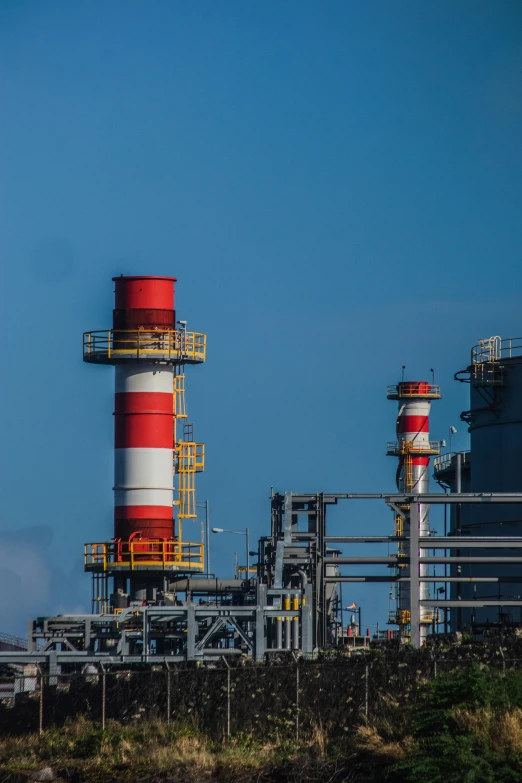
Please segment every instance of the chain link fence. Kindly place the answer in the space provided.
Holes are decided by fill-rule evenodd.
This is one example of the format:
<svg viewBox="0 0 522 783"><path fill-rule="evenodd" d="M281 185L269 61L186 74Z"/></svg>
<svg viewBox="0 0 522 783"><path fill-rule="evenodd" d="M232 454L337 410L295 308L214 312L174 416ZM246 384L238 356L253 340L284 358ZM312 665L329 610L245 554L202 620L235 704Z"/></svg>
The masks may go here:
<svg viewBox="0 0 522 783"><path fill-rule="evenodd" d="M366 654L329 660L310 661L302 659L280 662L276 665L257 665L250 663L231 665L226 661L199 667L189 665L137 670L109 671L101 667L87 666L83 673L48 675L38 671L0 678L0 736L41 732L81 718L105 727L109 720L127 724L151 721L189 723L214 739L246 735L255 737L300 740L310 736L319 727L327 728L330 736L341 736L367 720L384 717L398 706L406 706L414 701L420 689L429 679L459 668L468 668L481 662L479 656L467 657L456 654L445 657L426 651L413 651L406 655L391 656ZM522 658L510 658L500 649L488 654L482 664L502 672L512 668L522 668Z"/></svg>

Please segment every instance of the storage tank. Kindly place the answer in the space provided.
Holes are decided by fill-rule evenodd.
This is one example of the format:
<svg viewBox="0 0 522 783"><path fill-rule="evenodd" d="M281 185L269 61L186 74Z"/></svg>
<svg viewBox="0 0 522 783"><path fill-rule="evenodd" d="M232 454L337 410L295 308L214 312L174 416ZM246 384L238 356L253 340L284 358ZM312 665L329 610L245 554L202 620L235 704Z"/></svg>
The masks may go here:
<svg viewBox="0 0 522 783"><path fill-rule="evenodd" d="M445 453L434 460L434 478L446 491L467 493L471 492L471 453L467 451ZM445 509L444 516L444 534L462 535L469 530L470 514L473 510L473 506L464 504L458 506L454 504L448 504ZM468 609L448 610L444 610L443 624L445 631L451 630L455 631L471 624L472 610ZM444 598L455 600L472 597L469 584L452 582L447 585L448 591ZM465 564L458 566L452 563L445 566L444 575L454 578L458 576L466 578L472 577L471 564ZM472 556L475 550L463 548L459 550L445 550L448 555Z"/></svg>
<svg viewBox="0 0 522 783"><path fill-rule="evenodd" d="M470 409L461 413L461 419L469 425L471 453L471 467L469 488L471 492L522 492L522 338L502 338L496 336L479 341L471 352L471 361L465 373L457 373L457 379L470 382ZM461 516L462 533L478 536L522 536L522 506L514 504L494 505L485 503L465 509L463 505ZM522 587L521 583L500 581L495 583L462 583L461 594L463 599L483 598L506 599L519 597ZM461 610L463 619L467 623L486 624L499 622L519 624L522 620L522 607L490 608ZM472 576L521 576L521 570L519 565L478 565L462 566L462 574ZM508 549L498 550L481 550L481 556L518 556L521 551Z"/></svg>

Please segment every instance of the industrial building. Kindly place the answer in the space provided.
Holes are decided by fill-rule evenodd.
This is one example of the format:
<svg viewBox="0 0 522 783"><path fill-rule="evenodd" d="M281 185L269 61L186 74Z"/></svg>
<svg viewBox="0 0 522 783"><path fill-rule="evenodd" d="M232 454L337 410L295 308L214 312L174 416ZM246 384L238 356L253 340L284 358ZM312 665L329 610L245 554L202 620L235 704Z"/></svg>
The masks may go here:
<svg viewBox="0 0 522 783"><path fill-rule="evenodd" d="M522 340L480 340L465 370L456 373L456 380L470 384L470 408L461 415L471 431L471 452L441 454L444 442L430 439L430 406L442 396L434 382L403 379L387 389L387 398L397 402L396 437L387 444L387 454L396 459L396 493L323 493L271 492L269 534L258 539L256 564L250 568L249 538L246 530L246 560L231 580L209 572L208 526L202 541L185 541L184 521L197 517L196 477L205 467L205 446L196 440L187 412L186 370L206 362L206 335L190 331L175 311L175 277L122 276L114 278L115 302L111 328L84 333L83 358L87 364L114 368L114 528L107 540L85 544L85 569L92 579L91 613L36 618L29 623L28 650L0 651L0 662L9 665L39 664L51 675L93 664L124 667L207 660L246 655L258 661L287 652L309 656L324 648L365 646L390 640L421 646L434 634L467 628L479 634L491 626L519 626L522 622L522 438ZM357 582L390 584L395 608L389 612L389 629L371 640L356 623L343 621L342 584ZM390 519L390 534L378 536L352 529L348 514L345 535L329 535L328 508L355 499L375 502ZM441 536L430 525L430 508L436 504L448 508L448 525ZM386 545L392 550L388 555L359 555L361 545ZM432 473L439 491L429 489Z"/></svg>

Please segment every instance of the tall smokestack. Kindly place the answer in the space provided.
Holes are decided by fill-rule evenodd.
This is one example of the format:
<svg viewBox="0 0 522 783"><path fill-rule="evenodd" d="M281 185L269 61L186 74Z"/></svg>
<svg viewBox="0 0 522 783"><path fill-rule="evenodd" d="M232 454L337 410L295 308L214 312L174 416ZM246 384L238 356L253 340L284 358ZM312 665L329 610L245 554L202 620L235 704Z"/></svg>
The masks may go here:
<svg viewBox="0 0 522 783"><path fill-rule="evenodd" d="M84 333L84 358L86 362L115 366L114 442L114 539L103 544L86 544L85 566L94 576L93 604L98 608L109 604L107 579L114 576L114 591L109 603L113 606L126 606L129 600L155 600L157 591L162 590L173 572L190 574L204 569L203 545L181 541L181 518L195 517L195 473L203 469L203 446L186 437L178 438L176 434L176 420L186 418L183 365L204 363L206 356L206 338L204 334L188 332L184 321L177 327L174 299L175 277L129 276L115 277L115 304L112 330ZM178 501L174 499L174 472L179 473ZM178 520L175 524L173 511L176 502L178 506Z"/></svg>

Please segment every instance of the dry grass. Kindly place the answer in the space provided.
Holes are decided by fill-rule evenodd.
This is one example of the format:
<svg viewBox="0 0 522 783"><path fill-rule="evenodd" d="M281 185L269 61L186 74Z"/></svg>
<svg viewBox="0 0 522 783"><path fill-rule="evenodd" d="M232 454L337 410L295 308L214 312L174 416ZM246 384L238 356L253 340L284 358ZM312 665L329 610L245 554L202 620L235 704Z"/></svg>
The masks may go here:
<svg viewBox="0 0 522 783"><path fill-rule="evenodd" d="M378 756L384 757L394 762L402 759L410 752L413 745L413 739L408 736L404 737L399 740L388 738L392 735L391 726L389 732L383 730L374 725L366 724L358 728L357 733L358 744L361 748Z"/></svg>
<svg viewBox="0 0 522 783"><path fill-rule="evenodd" d="M472 712L465 710L455 710L455 719L459 728L474 734L480 743L500 752L511 753L522 753L522 709L514 708L500 713L487 709L480 709Z"/></svg>
<svg viewBox="0 0 522 783"><path fill-rule="evenodd" d="M109 722L104 733L98 726L80 718L60 729L53 729L41 735L32 734L21 737L8 737L0 740L0 771L28 769L34 769L47 764L57 767L73 766L84 771L89 770L93 776L116 769L160 773L182 768L195 780L211 775L218 768L227 768L257 769L270 762L278 755L279 743L265 744L256 744L239 739L232 739L227 742L212 742L194 727L173 725L152 721L135 726L124 726Z"/></svg>
<svg viewBox="0 0 522 783"><path fill-rule="evenodd" d="M47 764L57 768L73 767L91 774L93 779L103 779L103 774L120 769L123 781L125 770L137 773L166 773L182 769L194 780L204 779L223 769L241 770L261 773L263 769L281 762L295 760L302 764L307 760L327 763L329 758L347 758L362 753L365 758L372 754L378 758L392 762L403 758L411 744L411 740L393 737L392 727L385 722L381 726L365 725L359 728L355 736L347 737L340 746L332 742L332 725L318 720L300 747L276 737L271 741L256 742L250 737L231 738L227 741L211 741L193 725L167 725L159 720L124 726L109 722L104 732L95 724L81 718L59 729L48 730L41 736L34 734L0 739L0 770L36 769Z"/></svg>
<svg viewBox="0 0 522 783"><path fill-rule="evenodd" d="M320 720L314 724L312 728L310 742L310 746L317 754L321 758L326 758L331 732L331 723L324 723Z"/></svg>

